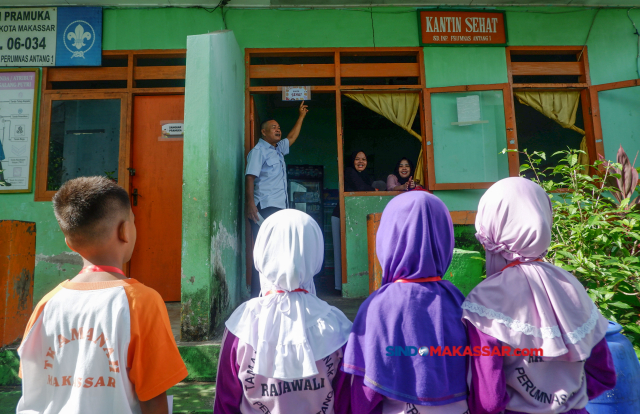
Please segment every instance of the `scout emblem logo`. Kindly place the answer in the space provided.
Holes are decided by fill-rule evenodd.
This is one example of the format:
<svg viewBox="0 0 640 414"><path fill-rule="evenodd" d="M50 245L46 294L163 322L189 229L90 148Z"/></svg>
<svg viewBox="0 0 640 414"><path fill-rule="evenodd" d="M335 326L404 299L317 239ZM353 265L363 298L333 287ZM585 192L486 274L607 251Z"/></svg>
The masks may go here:
<svg viewBox="0 0 640 414"><path fill-rule="evenodd" d="M72 58L79 57L85 59L84 54L91 49L95 41L95 33L93 27L85 21L81 20L77 20L69 24L65 30L64 34L65 44L66 48L72 53Z"/></svg>

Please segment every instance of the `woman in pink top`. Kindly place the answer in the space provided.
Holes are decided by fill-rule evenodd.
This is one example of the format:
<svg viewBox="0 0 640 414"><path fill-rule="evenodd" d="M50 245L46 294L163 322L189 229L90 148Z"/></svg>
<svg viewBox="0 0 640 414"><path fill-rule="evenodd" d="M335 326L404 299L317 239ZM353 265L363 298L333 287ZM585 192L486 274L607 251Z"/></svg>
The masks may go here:
<svg viewBox="0 0 640 414"><path fill-rule="evenodd" d="M390 174L387 179L387 191L408 191L417 188L421 189L422 187L416 184L413 179L414 171L414 166L408 158L405 157L400 159L394 171L394 174Z"/></svg>
<svg viewBox="0 0 640 414"><path fill-rule="evenodd" d="M615 386L616 376L610 352L604 338L608 324L577 279L570 273L544 260L550 245L553 217L550 200L544 190L532 181L522 178L514 177L501 180L492 186L481 199L476 219L476 236L486 249L487 278L468 295L462 306L471 346L503 350L505 346L514 350L507 355L475 356L471 358L471 387L468 401L471 414L520 414L524 413L551 414L563 413L588 414L585 408L587 402ZM528 355L532 349L541 350L542 355Z"/></svg>
<svg viewBox="0 0 640 414"><path fill-rule="evenodd" d="M350 377L339 369L343 358L343 347L347 341L352 324L341 311L321 300L315 294L313 276L321 270L324 248L322 233L317 223L307 214L289 208L272 215L261 225L254 249L254 263L260 274L261 296L241 304L227 321L218 365L214 414L242 413L247 414L283 414L350 413Z"/></svg>

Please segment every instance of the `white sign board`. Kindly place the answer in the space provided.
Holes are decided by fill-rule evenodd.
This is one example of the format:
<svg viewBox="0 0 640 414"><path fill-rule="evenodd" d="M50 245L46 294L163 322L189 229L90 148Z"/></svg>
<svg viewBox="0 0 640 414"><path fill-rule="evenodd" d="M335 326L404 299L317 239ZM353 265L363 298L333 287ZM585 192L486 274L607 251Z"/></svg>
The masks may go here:
<svg viewBox="0 0 640 414"><path fill-rule="evenodd" d="M0 9L0 66L55 66L56 42L57 8L14 8Z"/></svg>
<svg viewBox="0 0 640 414"><path fill-rule="evenodd" d="M311 86L287 86L282 88L282 101L296 101L311 100Z"/></svg>
<svg viewBox="0 0 640 414"><path fill-rule="evenodd" d="M0 193L15 192L30 192L32 164L35 102L35 89L37 85L37 70L28 71L0 71L0 169L4 179L0 184Z"/></svg>

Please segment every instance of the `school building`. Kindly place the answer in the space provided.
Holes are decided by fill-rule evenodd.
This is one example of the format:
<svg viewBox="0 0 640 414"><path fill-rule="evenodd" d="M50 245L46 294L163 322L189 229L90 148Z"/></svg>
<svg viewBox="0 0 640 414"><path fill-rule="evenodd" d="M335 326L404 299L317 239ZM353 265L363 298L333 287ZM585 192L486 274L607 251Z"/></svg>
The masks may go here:
<svg viewBox="0 0 640 414"><path fill-rule="evenodd" d="M523 155L502 152L504 148L547 152L548 165L555 163L550 154L568 148L583 149L588 155L579 162L593 162L600 155L613 160L621 144L632 159L640 148L640 9L630 9L637 0L556 0L551 8L542 0L488 0L442 3L432 0L404 1L240 0L205 2L194 0L90 0L80 4L100 8L102 32L92 33L75 22L58 26L58 47L66 39L81 45L76 54L93 41L101 59L97 66L48 65L47 56L16 66L27 40L13 35L10 26L24 24L18 17L36 20L56 4L50 0L4 1L0 21L0 74L20 72L35 77L32 140L20 138L30 131L16 129L22 117L2 111L21 98L0 90L4 180L12 186L0 187L0 219L35 223L35 271L24 274L33 281L33 304L59 283L76 275L83 261L67 247L53 214L51 199L63 182L76 176L103 174L112 178L130 192L138 233L136 251L126 270L129 275L158 290L167 302L180 303L181 341L206 341L219 333L228 315L248 296L251 256L251 234L243 212L245 156L260 137L260 121L274 118L281 124L284 137L296 121L299 102L286 100L294 93L309 94L309 110L299 138L285 159L289 168L291 202L321 221L326 240L325 275L332 284L334 266L330 215L334 205L341 206L342 297L353 298L368 296L371 275L366 216L381 212L398 191L344 192L343 171L353 150L362 149L368 155L368 172L384 181L402 156L416 164L415 179L445 202L456 226L458 271L481 273L481 262L464 259L476 249L473 225L478 202L486 188L501 178L518 175ZM7 282L9 296L25 295ZM41 13L20 14L26 4ZM43 44L35 35L29 50Z"/></svg>

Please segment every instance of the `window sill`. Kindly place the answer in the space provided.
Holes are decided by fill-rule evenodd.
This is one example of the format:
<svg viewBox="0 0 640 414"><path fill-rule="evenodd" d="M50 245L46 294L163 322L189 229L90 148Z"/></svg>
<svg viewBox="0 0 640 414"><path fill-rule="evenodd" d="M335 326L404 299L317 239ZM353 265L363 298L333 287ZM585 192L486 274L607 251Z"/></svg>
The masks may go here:
<svg viewBox="0 0 640 414"><path fill-rule="evenodd" d="M344 192L344 196L347 197L374 196L395 196L404 193L404 191L364 191L360 192Z"/></svg>

